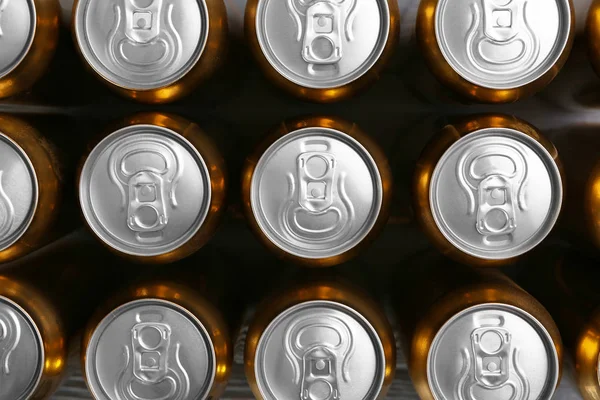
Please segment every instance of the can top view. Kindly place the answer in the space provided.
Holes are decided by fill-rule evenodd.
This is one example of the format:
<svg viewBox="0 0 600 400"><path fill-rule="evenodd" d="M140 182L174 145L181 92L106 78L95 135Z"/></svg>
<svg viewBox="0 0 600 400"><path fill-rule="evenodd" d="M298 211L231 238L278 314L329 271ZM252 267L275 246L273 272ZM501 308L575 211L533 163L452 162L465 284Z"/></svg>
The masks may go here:
<svg viewBox="0 0 600 400"><path fill-rule="evenodd" d="M178 117L171 117L158 114L143 114L129 119L123 126L107 136L94 147L85 160L80 172L79 191L81 207L86 221L97 237L112 250L136 261L162 263L172 262L185 257L199 249L211 237L223 208L225 192L224 161L199 127Z"/></svg>
<svg viewBox="0 0 600 400"><path fill-rule="evenodd" d="M488 400L515 399L550 399L558 383L560 368L559 356L551 336L542 324L524 310L504 304L481 304L467 309L451 318L437 333L431 344L427 361L428 383L435 399L453 398L466 399L484 398Z"/></svg>
<svg viewBox="0 0 600 400"><path fill-rule="evenodd" d="M252 389L257 399L270 400L317 399L378 399L384 397L393 378L395 367L395 346L393 332L382 310L369 300L338 286L323 284L307 285L290 292L280 298L271 299L258 311L249 329L245 352L246 373Z"/></svg>
<svg viewBox="0 0 600 400"><path fill-rule="evenodd" d="M206 329L196 317L184 308L168 301L155 299L145 299L127 303L114 310L100 322L93 332L86 350L85 365L87 380L95 399L120 400L133 400L143 398L162 398L171 400L198 399L206 399L212 386L215 374L216 358L212 342Z"/></svg>
<svg viewBox="0 0 600 400"><path fill-rule="evenodd" d="M530 1L522 0L469 0L457 2L450 0L424 0L420 5L417 26L418 38L428 64L437 78L460 94L474 101L498 103L515 101L538 91L552 81L564 64L570 52L574 35L574 10L571 0Z"/></svg>
<svg viewBox="0 0 600 400"><path fill-rule="evenodd" d="M59 8L57 0L31 0L11 1L5 0L0 3L0 97L7 97L28 89L45 71L53 55L58 40L59 28Z"/></svg>
<svg viewBox="0 0 600 400"><path fill-rule="evenodd" d="M293 94L312 101L331 102L350 96L377 77L395 47L399 33L399 13L396 1L382 0L369 1L361 0L288 0L249 0L246 12L246 33L256 58L270 79Z"/></svg>
<svg viewBox="0 0 600 400"><path fill-rule="evenodd" d="M73 27L77 45L85 61L97 75L120 93L143 102L158 103L172 101L186 94L213 69L218 60L226 33L227 24L224 6L220 0L76 0L73 15Z"/></svg>
<svg viewBox="0 0 600 400"><path fill-rule="evenodd" d="M468 264L493 266L509 262L537 246L552 230L561 211L563 195L563 182L556 149L531 126L514 118L499 116L486 116L459 124L446 126L440 135L433 140L423 154L417 168L415 179L415 198L417 214L425 230L442 251Z"/></svg>
<svg viewBox="0 0 600 400"><path fill-rule="evenodd" d="M258 150L248 161L243 176L244 205L251 226L267 246L285 258L312 266L328 266L340 263L354 256L366 241L374 235L387 220L391 188L391 174L387 160L381 150L354 125L327 118L314 118L306 120L283 124Z"/></svg>

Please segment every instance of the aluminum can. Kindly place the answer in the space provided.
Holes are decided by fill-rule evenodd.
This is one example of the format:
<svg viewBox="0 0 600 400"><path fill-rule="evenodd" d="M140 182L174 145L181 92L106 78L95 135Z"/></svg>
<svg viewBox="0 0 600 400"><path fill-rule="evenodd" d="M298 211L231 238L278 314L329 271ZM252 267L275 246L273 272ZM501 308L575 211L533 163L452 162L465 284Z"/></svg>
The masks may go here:
<svg viewBox="0 0 600 400"><path fill-rule="evenodd" d="M2 328L2 334L0 338L0 354L2 361L0 372L3 384L0 393L0 399L7 400L47 399L56 390L64 375L67 358L66 336L63 323L57 310L47 298L37 289L21 281L2 274L0 278L0 324Z"/></svg>
<svg viewBox="0 0 600 400"><path fill-rule="evenodd" d="M54 54L58 40L60 24L59 20L60 8L57 0L24 0L18 1L2 0L0 4L0 43L0 98L8 97L30 89L46 70Z"/></svg>
<svg viewBox="0 0 600 400"><path fill-rule="evenodd" d="M600 246L600 142L597 133L598 127L593 124L584 123L570 128L555 139L555 143L561 155L561 159L563 163L568 191L568 196L565 201L564 215L561 219L561 227L568 235L569 240L580 249L595 252Z"/></svg>
<svg viewBox="0 0 600 400"><path fill-rule="evenodd" d="M78 188L80 204L86 223L97 238L113 251L136 262L149 263L168 263L187 257L203 246L211 237L218 225L224 209L226 185L225 163L211 139L197 125L179 117L155 113L146 113L131 117L120 123L85 156L80 167Z"/></svg>
<svg viewBox="0 0 600 400"><path fill-rule="evenodd" d="M209 77L220 65L224 56L228 26L225 6L222 0L156 0L141 2L134 0L75 0L72 26L76 45L85 63L96 76L119 94L144 103L164 103L176 100L192 92L197 85Z"/></svg>
<svg viewBox="0 0 600 400"><path fill-rule="evenodd" d="M395 343L393 333L384 313L370 298L352 287L325 281L300 285L268 299L259 307L248 330L245 352L245 366L247 379L256 398L268 400L317 399L379 399L384 397L393 379L395 368Z"/></svg>
<svg viewBox="0 0 600 400"><path fill-rule="evenodd" d="M584 400L600 400L600 378L598 374L600 363L600 297L594 284L600 277L598 270L598 259L580 251L564 246L553 246L540 249L530 263L531 267L519 276L519 283L538 298L551 313L559 327L567 349L575 367L575 379Z"/></svg>
<svg viewBox="0 0 600 400"><path fill-rule="evenodd" d="M468 99L477 102L502 103L515 101L539 91L554 79L564 64L571 50L575 31L574 10L571 0L555 0L540 2L529 2L525 0L475 0L461 1L458 5L451 0L425 0L420 3L417 21L417 36L423 55L432 72L441 82Z"/></svg>
<svg viewBox="0 0 600 400"><path fill-rule="evenodd" d="M390 168L383 151L354 124L327 117L315 117L283 123L268 137L246 161L243 172L242 192L244 209L251 228L265 245L281 257L309 266L324 267L341 263L353 257L382 229L388 219L392 181Z"/></svg>
<svg viewBox="0 0 600 400"><path fill-rule="evenodd" d="M319 102L332 102L350 97L377 78L396 47L399 35L399 12L396 0L365 1L361 0L312 0L308 1L300 0L283 1L277 0L248 0L245 17L245 31L251 50L268 79L292 94L304 99Z"/></svg>
<svg viewBox="0 0 600 400"><path fill-rule="evenodd" d="M208 301L189 287L163 281L161 282L136 285L113 298L92 318L85 331L82 350L82 361L85 378L94 398L100 400L137 400L143 398L159 398L167 400L207 399L218 398L222 394L231 371L232 349L227 326L217 309Z"/></svg>
<svg viewBox="0 0 600 400"><path fill-rule="evenodd" d="M417 164L414 183L414 206L416 216L425 232L441 251L463 263L481 266L496 266L512 262L538 245L552 230L560 214L563 198L563 176L556 148L532 126L513 117L497 115L487 115L476 117L469 117L462 121L446 125L424 150Z"/></svg>
<svg viewBox="0 0 600 400"><path fill-rule="evenodd" d="M409 371L419 397L424 400L455 399L471 400L484 398L490 400L511 398L515 400L542 399L548 400L552 398L561 376L562 344L559 332L549 313L534 298L497 270L473 269L448 262L432 263L426 259L427 264L415 264L413 270L420 269L403 283L408 289L399 294L398 312L400 316L399 321L406 338Z"/></svg>
<svg viewBox="0 0 600 400"><path fill-rule="evenodd" d="M32 126L20 119L2 114L0 118L0 264L14 260L36 249L46 242L54 225L62 194L61 166L54 147Z"/></svg>

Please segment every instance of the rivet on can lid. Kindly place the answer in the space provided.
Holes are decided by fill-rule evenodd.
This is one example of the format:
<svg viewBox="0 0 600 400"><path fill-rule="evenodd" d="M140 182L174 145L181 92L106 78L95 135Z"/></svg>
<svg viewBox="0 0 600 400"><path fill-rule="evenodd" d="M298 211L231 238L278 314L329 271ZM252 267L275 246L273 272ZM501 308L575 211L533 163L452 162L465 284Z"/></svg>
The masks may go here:
<svg viewBox="0 0 600 400"><path fill-rule="evenodd" d="M554 66L564 51L569 40L571 27L571 6L568 0L531 1L521 0L463 0L458 2L450 0L438 0L435 16L435 29L438 46L449 65L462 77L475 85L491 89L512 89L524 86L538 79Z"/></svg>
<svg viewBox="0 0 600 400"><path fill-rule="evenodd" d="M302 129L289 133L272 144L259 160L252 178L251 189L251 207L257 222L265 235L277 246L286 252L302 258L315 259L337 256L353 248L367 236L378 218L382 203L382 184L377 165L371 156L359 142L345 133L327 128L314 127Z"/></svg>
<svg viewBox="0 0 600 400"><path fill-rule="evenodd" d="M470 400L485 398L487 400L502 400L510 398L516 400L539 399L550 399L555 390L559 376L559 361L557 351L547 330L534 317L522 310L511 306L500 304L481 304L465 310L446 322L436 335L431 345L428 357L428 380L429 386L436 400L452 398Z"/></svg>
<svg viewBox="0 0 600 400"><path fill-rule="evenodd" d="M22 61L29 51L35 35L37 22L35 5L33 0L0 0L0 78L4 77L14 70Z"/></svg>
<svg viewBox="0 0 600 400"><path fill-rule="evenodd" d="M205 0L80 0L75 11L75 29L78 45L84 57L93 69L106 80L117 86L131 90L151 90L168 86L178 81L189 72L200 59L207 41L209 26L208 11Z"/></svg>
<svg viewBox="0 0 600 400"><path fill-rule="evenodd" d="M290 308L276 317L262 334L257 347L255 363L255 372L259 389L264 398L270 400L315 399L338 399L357 400L377 398L382 388L385 375L385 355L382 343L375 330L364 317L349 307L331 301L309 301Z"/></svg>
<svg viewBox="0 0 600 400"><path fill-rule="evenodd" d="M191 239L201 227L209 211L211 195L210 176L205 163L198 151L183 137L170 129L152 125L133 125L114 132L96 146L87 159L82 170L79 190L81 206L87 222L100 239L116 250L126 254L143 257L165 254L177 249Z"/></svg>
<svg viewBox="0 0 600 400"><path fill-rule="evenodd" d="M363 1L359 0L288 0L261 0L258 4L256 14L256 29L260 45L264 55L271 65L286 79L304 87L320 89L336 88L351 83L366 73L379 60L387 43L390 27L390 11L386 0Z"/></svg>
<svg viewBox="0 0 600 400"><path fill-rule="evenodd" d="M155 299L145 299L131 302L123 305L113 311L101 321L93 333L86 351L86 362L85 367L89 385L95 397L110 400L134 400L150 398L159 398L173 400L204 399L208 397L215 375L216 356L212 342L204 326L187 310L171 302Z"/></svg>
<svg viewBox="0 0 600 400"><path fill-rule="evenodd" d="M38 200L38 187L36 173L27 155L16 143L6 136L0 133L0 251L7 249L15 243L27 230L34 216Z"/></svg>
<svg viewBox="0 0 600 400"><path fill-rule="evenodd" d="M0 359L2 363L0 367L0 376L2 380L2 387L0 387L0 400L24 400L29 399L37 387L41 378L44 365L44 350L40 333L32 319L19 305L4 297L0 297Z"/></svg>
<svg viewBox="0 0 600 400"><path fill-rule="evenodd" d="M472 133L455 142L439 160L432 174L429 194L432 213L438 228L449 242L464 253L483 259L508 259L525 253L539 244L549 233L555 225L561 209L563 192L560 172L553 158L539 142L523 133L509 128L486 128Z"/></svg>

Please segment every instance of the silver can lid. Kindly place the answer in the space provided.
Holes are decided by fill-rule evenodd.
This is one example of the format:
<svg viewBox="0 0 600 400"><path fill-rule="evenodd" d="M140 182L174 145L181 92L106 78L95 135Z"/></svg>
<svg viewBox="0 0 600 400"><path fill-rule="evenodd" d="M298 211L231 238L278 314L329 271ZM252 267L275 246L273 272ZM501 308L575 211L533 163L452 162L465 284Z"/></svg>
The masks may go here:
<svg viewBox="0 0 600 400"><path fill-rule="evenodd" d="M298 85L309 88L322 89L336 88L353 82L369 71L380 58L386 46L390 29L390 11L387 0L374 0L370 1L358 0L260 0L256 12L256 32L263 54L274 69L286 79Z"/></svg>
<svg viewBox="0 0 600 400"><path fill-rule="evenodd" d="M114 132L99 143L89 155L82 170L79 188L80 202L86 221L99 238L112 248L123 253L140 257L162 255L175 250L190 240L200 229L209 211L211 199L211 185L209 171L199 152L182 136L167 128L142 124L127 127Z"/></svg>
<svg viewBox="0 0 600 400"><path fill-rule="evenodd" d="M432 213L437 226L447 240L464 253L483 259L508 259L525 253L537 246L549 233L555 225L561 210L563 191L560 172L553 158L539 142L524 133L509 128L486 128L474 132L462 138L452 145L440 159L432 174L429 194Z"/></svg>
<svg viewBox="0 0 600 400"><path fill-rule="evenodd" d="M208 10L204 0L80 0L75 11L75 32L78 45L88 64L102 77L116 86L131 90L152 90L168 86L182 79L196 64L202 55L207 40L209 28Z"/></svg>
<svg viewBox="0 0 600 400"><path fill-rule="evenodd" d="M436 400L451 399L521 400L536 399L551 399L559 378L559 361L557 351L549 334L542 324L532 316L520 309L511 306L499 304L482 304L463 311L448 321L435 336L428 355L428 384Z"/></svg>
<svg viewBox="0 0 600 400"><path fill-rule="evenodd" d="M19 305L4 297L0 297L0 377L2 384L0 388L0 400L24 400L29 399L38 386L41 378L45 359L42 336L31 318Z"/></svg>
<svg viewBox="0 0 600 400"><path fill-rule="evenodd" d="M0 78L4 77L14 70L18 66L28 53L34 39L36 29L37 21L35 5L33 0L0 0Z"/></svg>
<svg viewBox="0 0 600 400"><path fill-rule="evenodd" d="M272 400L317 400L338 399L357 400L377 398L382 388L386 369L384 349L380 339L374 329L365 318L354 310L341 304L327 301L310 301L295 306L278 315L270 324L260 338L257 348L255 362L255 373L259 389L264 399Z"/></svg>
<svg viewBox="0 0 600 400"><path fill-rule="evenodd" d="M187 310L171 302L155 299L147 299L130 302L117 308L104 318L94 331L86 350L85 368L89 386L96 399L119 400L160 399L168 400L207 399L215 376L216 357L212 342L204 326Z"/></svg>
<svg viewBox="0 0 600 400"><path fill-rule="evenodd" d="M277 246L286 252L302 258L313 259L333 257L344 253L359 244L371 230L379 215L382 204L382 182L376 163L364 147L356 140L343 132L328 128L313 127L300 129L287 134L271 145L258 162L251 181L251 205L254 216L263 233Z"/></svg>
<svg viewBox="0 0 600 400"><path fill-rule="evenodd" d="M541 77L555 65L565 49L569 39L572 24L571 15L571 6L569 0L528 1L523 0L439 0L435 15L435 31L438 45L444 57L453 70L468 81L478 86L497 90L518 88L534 81Z"/></svg>
<svg viewBox="0 0 600 400"><path fill-rule="evenodd" d="M0 251L7 249L20 239L27 230L34 216L38 200L38 186L36 174L33 166L27 155L18 144L0 132Z"/></svg>

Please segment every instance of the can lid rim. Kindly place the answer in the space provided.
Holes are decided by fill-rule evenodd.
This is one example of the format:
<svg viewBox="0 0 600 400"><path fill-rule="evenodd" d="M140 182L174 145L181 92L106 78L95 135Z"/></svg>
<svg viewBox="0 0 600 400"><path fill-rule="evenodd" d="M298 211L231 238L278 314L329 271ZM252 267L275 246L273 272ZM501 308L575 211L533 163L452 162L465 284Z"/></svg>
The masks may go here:
<svg viewBox="0 0 600 400"><path fill-rule="evenodd" d="M201 396L198 400L203 400L207 398L216 378L216 354L213 342L206 328L198 318L189 311L178 304L167 300L156 298L146 298L131 301L118 306L109 312L96 326L85 351L85 372L90 389L95 396L99 396L100 393L104 393L104 389L97 374L95 366L95 357L91 355L91 351L96 352L101 337L108 326L122 313L141 306L150 305L157 305L168 308L185 318L196 327L198 332L202 337L209 351L207 355L208 360L211 364L208 372L209 378L203 385Z"/></svg>
<svg viewBox="0 0 600 400"><path fill-rule="evenodd" d="M321 90L336 89L350 84L360 79L372 69L382 56L389 40L389 36L391 29L390 19L391 13L387 0L376 0L380 7L382 26L381 26L379 38L372 53L363 64L345 77L336 79L333 84L326 81L321 81L312 80L301 77L289 70L273 51L271 47L268 43L268 38L265 32L266 30L264 13L267 6L268 1L258 1L256 13L255 28L258 41L263 55L273 69L281 76L287 80L299 86L310 89Z"/></svg>
<svg viewBox="0 0 600 400"><path fill-rule="evenodd" d="M212 190L210 182L210 172L203 157L195 147L184 137L172 129L152 124L135 124L114 131L97 144L87 157L82 168L79 186L79 202L85 219L88 225L99 239L110 247L124 254L137 257L155 257L175 251L183 246L196 235L203 225L209 213L212 199ZM113 142L124 137L135 135L139 131L152 134L167 136L183 147L197 163L200 173L204 179L204 200L194 224L183 236L166 245L162 245L154 250L147 248L142 252L125 245L115 238L96 214L91 203L91 186L88 178L90 174L96 167L98 160Z"/></svg>
<svg viewBox="0 0 600 400"><path fill-rule="evenodd" d="M309 300L294 305L288 308L276 316L269 324L262 333L257 343L256 352L254 359L254 372L258 388L265 399L271 399L275 400L276 398L264 383L267 380L262 367L265 350L265 343L269 341L272 332L281 321L293 313L307 309L318 307L328 308L339 311L355 320L365 331L369 336L377 352L376 356L378 359L375 372L376 380L371 387L370 392L375 399L381 391L384 385L386 364L384 347L374 327L365 317L349 306L335 301L327 300ZM368 394L365 398L371 398Z"/></svg>

